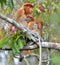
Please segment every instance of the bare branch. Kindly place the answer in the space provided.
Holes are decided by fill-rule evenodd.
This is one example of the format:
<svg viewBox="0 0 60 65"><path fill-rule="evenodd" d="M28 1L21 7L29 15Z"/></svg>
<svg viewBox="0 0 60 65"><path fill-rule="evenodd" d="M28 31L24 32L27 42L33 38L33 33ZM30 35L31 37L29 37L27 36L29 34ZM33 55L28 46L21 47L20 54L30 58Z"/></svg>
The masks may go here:
<svg viewBox="0 0 60 65"><path fill-rule="evenodd" d="M42 47L47 48L49 48L53 49L60 50L60 43L48 42L42 42Z"/></svg>
<svg viewBox="0 0 60 65"><path fill-rule="evenodd" d="M21 30L27 34L30 35L31 39L35 42L39 41L38 40L38 38L37 34L33 33L28 29L21 24L20 24L13 20L7 17L0 14L0 18L12 24L13 25L14 25ZM47 42L42 42L42 47L46 48L57 49L55 50L60 50L60 44L59 43ZM29 48L25 48L27 49L34 50L32 49L39 48L38 46L34 47L36 46L30 46ZM20 49L23 50L24 50L24 49Z"/></svg>
<svg viewBox="0 0 60 65"><path fill-rule="evenodd" d="M42 42L42 47L44 48L48 48L58 50L60 51L60 43L47 42ZM20 51L25 50L33 50L37 48L38 48L40 47L36 45L32 45L32 46L26 48L20 49ZM0 50L13 50L11 48L7 48L3 49L0 48Z"/></svg>
<svg viewBox="0 0 60 65"><path fill-rule="evenodd" d="M48 48L53 49L60 50L60 43L48 42L42 42L42 47L44 48ZM25 49L29 49L32 50L38 48L40 47L35 45L36 46L34 46L34 45L31 47Z"/></svg>

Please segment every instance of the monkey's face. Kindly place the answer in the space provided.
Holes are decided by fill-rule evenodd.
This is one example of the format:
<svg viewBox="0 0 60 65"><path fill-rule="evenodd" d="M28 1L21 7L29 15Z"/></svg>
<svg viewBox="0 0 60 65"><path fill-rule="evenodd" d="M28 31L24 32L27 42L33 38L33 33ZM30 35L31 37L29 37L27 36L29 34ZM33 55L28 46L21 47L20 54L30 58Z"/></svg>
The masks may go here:
<svg viewBox="0 0 60 65"><path fill-rule="evenodd" d="M26 6L25 9L25 14L29 15L30 14L33 12L33 8L28 6Z"/></svg>

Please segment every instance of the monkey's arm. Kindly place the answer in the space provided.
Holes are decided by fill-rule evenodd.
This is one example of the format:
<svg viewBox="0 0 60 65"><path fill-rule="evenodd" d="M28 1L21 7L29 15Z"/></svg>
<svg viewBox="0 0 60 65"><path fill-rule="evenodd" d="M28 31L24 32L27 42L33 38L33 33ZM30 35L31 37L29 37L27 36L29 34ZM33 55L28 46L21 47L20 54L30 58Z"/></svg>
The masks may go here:
<svg viewBox="0 0 60 65"><path fill-rule="evenodd" d="M21 8L20 9L19 8L13 16L12 19L13 19L19 22L21 17L22 17L23 14L24 16L24 10L25 9Z"/></svg>
<svg viewBox="0 0 60 65"><path fill-rule="evenodd" d="M32 30L33 26L34 26L35 22L32 21L28 23L28 29Z"/></svg>

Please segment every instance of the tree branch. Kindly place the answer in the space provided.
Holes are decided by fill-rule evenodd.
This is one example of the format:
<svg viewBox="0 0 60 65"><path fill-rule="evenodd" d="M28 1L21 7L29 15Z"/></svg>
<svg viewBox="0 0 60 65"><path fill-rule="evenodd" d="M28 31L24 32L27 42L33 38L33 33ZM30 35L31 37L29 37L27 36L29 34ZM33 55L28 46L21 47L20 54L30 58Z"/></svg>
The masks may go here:
<svg viewBox="0 0 60 65"><path fill-rule="evenodd" d="M6 21L6 22L10 23L15 26L19 29L23 31L25 33L29 35L34 42L37 42L38 40L38 35L36 33L32 33L29 29L25 27L20 23L16 22L16 21L11 19L7 17L2 15L3 14L0 14L0 18Z"/></svg>
<svg viewBox="0 0 60 65"><path fill-rule="evenodd" d="M60 50L60 43L48 42L42 42L42 47L44 48L48 48L58 50ZM28 50L30 50L28 49L32 50L40 47L36 45L33 45L27 48L22 49L20 50L25 50L23 49Z"/></svg>
<svg viewBox="0 0 60 65"><path fill-rule="evenodd" d="M48 42L42 42L42 47L47 48L49 48L53 49L60 50L60 43Z"/></svg>
<svg viewBox="0 0 60 65"><path fill-rule="evenodd" d="M48 48L58 50L60 51L60 43L48 42L42 42L42 47L44 48ZM20 50L20 51L25 50L33 50L38 48L40 47L36 45L32 45L32 46L21 49ZM3 48L5 49L0 48L0 50L9 50L9 51L13 49L10 48Z"/></svg>
<svg viewBox="0 0 60 65"><path fill-rule="evenodd" d="M37 34L33 33L28 29L21 24L20 24L13 20L7 17L2 15L3 14L0 14L0 18L12 24L13 25L14 25L21 30L27 34L30 35L31 39L35 42L39 41L38 40L38 38ZM55 50L60 50L60 44L58 43L46 42L42 42L42 47L46 48L57 49ZM33 50L31 49L39 48L37 45L36 47L34 46L30 47L25 49L27 50L28 49ZM23 49L22 49L20 50L25 50Z"/></svg>

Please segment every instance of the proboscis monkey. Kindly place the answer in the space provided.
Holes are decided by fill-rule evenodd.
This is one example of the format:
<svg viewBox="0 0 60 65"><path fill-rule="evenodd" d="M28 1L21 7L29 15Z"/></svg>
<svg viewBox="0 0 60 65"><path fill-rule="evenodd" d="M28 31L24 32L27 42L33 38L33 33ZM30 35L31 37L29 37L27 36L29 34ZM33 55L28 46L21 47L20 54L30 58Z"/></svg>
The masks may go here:
<svg viewBox="0 0 60 65"><path fill-rule="evenodd" d="M33 20L33 17L30 16L30 15L33 12L33 5L31 3L25 3L20 9L19 8L13 17L14 20L16 20L17 22L22 23L24 26L28 27L29 29L32 30L32 28L37 26L36 23L32 21L35 21ZM38 7L40 9L41 5L38 4ZM36 31L38 31L39 32L39 30L37 28ZM30 21L29 19L31 19ZM41 24L39 26L41 26ZM29 25L28 22L29 22ZM35 32L35 29L34 29ZM32 24L30 25L30 24ZM34 26L33 25L34 25ZM33 27L32 26L33 26Z"/></svg>
<svg viewBox="0 0 60 65"><path fill-rule="evenodd" d="M39 3L37 5L39 9L43 14L45 11L44 7Z"/></svg>
<svg viewBox="0 0 60 65"><path fill-rule="evenodd" d="M29 22L33 19L30 14L33 12L33 5L30 3L26 3L19 9L18 9L13 17L13 20L15 20L19 23L20 23L26 27L28 26L28 22ZM27 54L31 53L30 50L24 50L24 52L23 50L24 54ZM13 29L15 28L13 27L14 28L10 30L16 31L14 30Z"/></svg>
<svg viewBox="0 0 60 65"><path fill-rule="evenodd" d="M27 17L30 16L30 15L33 11L33 5L30 3L25 3L21 8L17 10L17 11L13 17L13 19L20 23L21 23L25 26L27 26L27 22L25 21L27 21Z"/></svg>
<svg viewBox="0 0 60 65"><path fill-rule="evenodd" d="M17 10L17 11L13 17L13 19L20 23L21 23L25 26L29 28L31 30L35 32L37 31L41 36L40 32L39 27L39 26L42 27L41 24L37 24L34 20L33 17L30 16L30 15L33 11L33 5L29 3L25 3L21 8ZM31 52L29 51L28 49L29 53ZM26 55L28 53L27 51ZM29 21L29 19L30 19L30 20ZM27 21L28 21L28 22L27 23ZM26 53L26 50L25 51Z"/></svg>
<svg viewBox="0 0 60 65"><path fill-rule="evenodd" d="M42 18L38 18L40 19L36 21L34 20L35 21L30 21L28 24L28 28L34 32L38 32L41 37L42 37L42 32L43 24L42 20L43 22ZM40 4L38 2L37 7L43 14L45 11L44 7ZM35 17L35 19L36 19L36 18Z"/></svg>
<svg viewBox="0 0 60 65"><path fill-rule="evenodd" d="M17 10L15 14L13 15L12 19L17 21L18 22L22 24L23 24L26 28L29 20L29 17L30 15L33 11L33 5L30 3L25 3L21 8ZM10 30L12 30L16 28L14 26L10 26ZM15 32L17 31L12 31Z"/></svg>
<svg viewBox="0 0 60 65"><path fill-rule="evenodd" d="M32 32L38 32L41 37L42 37L42 30L43 26L42 22L38 21L40 22L32 21L28 23L28 27L31 31L32 29Z"/></svg>

